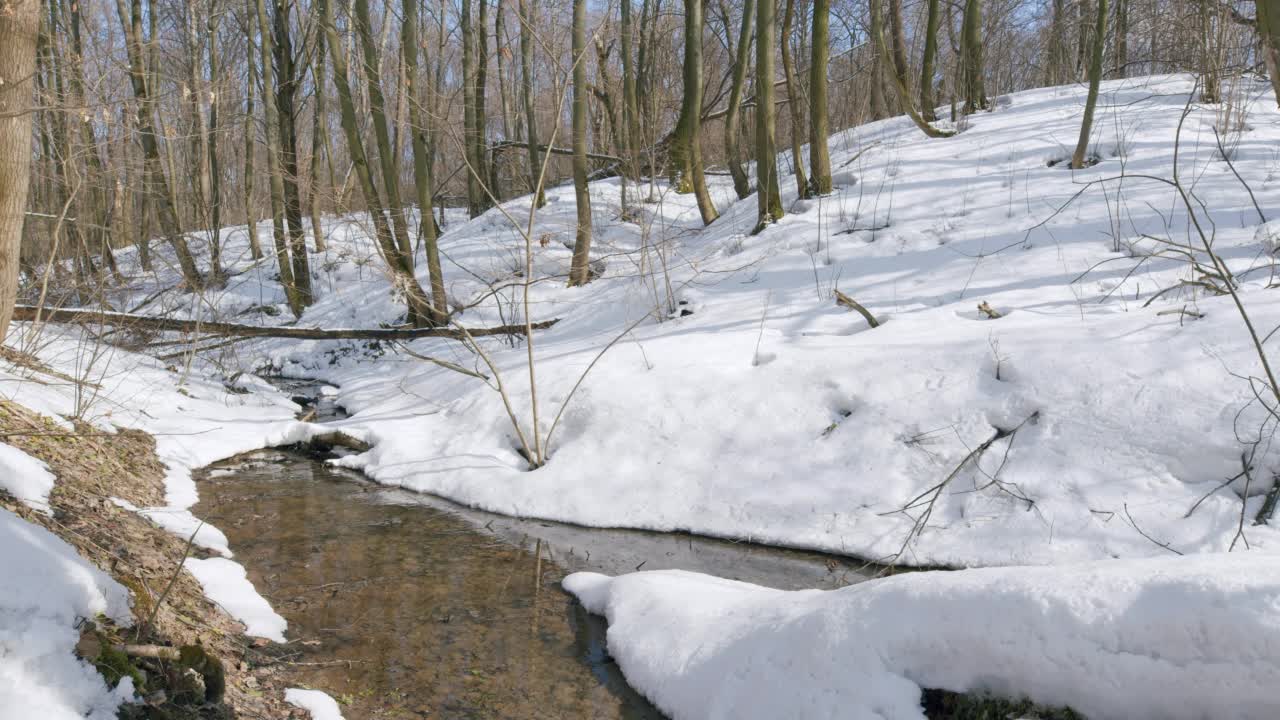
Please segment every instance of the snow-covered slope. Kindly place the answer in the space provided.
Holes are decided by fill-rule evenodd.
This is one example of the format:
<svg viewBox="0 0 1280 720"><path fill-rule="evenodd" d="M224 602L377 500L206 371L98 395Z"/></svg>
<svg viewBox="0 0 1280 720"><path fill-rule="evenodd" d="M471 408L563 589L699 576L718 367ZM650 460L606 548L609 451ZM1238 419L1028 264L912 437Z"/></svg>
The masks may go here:
<svg viewBox="0 0 1280 720"><path fill-rule="evenodd" d="M1084 88L1047 88L1004 97L952 139L929 140L900 117L832 137L837 189L830 197L800 201L785 181L787 218L754 237L755 198L736 201L726 178L712 178L721 218L703 230L691 199L658 186L633 223L621 220L617 179L593 184L596 250L604 275L582 289L564 286L575 214L571 187L554 188L534 224L531 316L562 321L534 338L540 437L561 411L546 466L529 473L496 385L366 343L251 341L214 353L224 372L259 369L265 360L288 373L323 377L342 385L340 401L356 414L346 424L374 441L372 452L346 460L379 481L438 494L486 509L594 525L673 529L822 549L912 564L1039 564L1166 553L1280 548L1274 530L1249 525L1236 540L1241 513L1251 522L1280 462L1269 442L1268 416L1244 378L1262 373L1231 300L1179 282L1201 279L1186 258L1199 241L1173 187L1174 138L1193 82L1179 75L1110 82L1103 86L1093 168L1073 173L1061 163L1077 130ZM1238 277L1245 303L1264 334L1280 322L1262 216L1280 216L1275 180L1280 120L1266 82L1240 81L1247 126L1237 133L1220 120L1221 108L1192 106L1182 128L1177 169L1216 248ZM528 217L528 197L468 222L453 213L442 241L450 297L464 325L480 327L522 318L523 242L513 221ZM359 215L332 220L327 252L311 255L318 300L301 321L309 326L367 326L396 321L402 312ZM173 278L167 269L113 297L114 306L244 321L287 322L259 312L264 305L281 308L270 260L249 262L244 228L231 228L222 235L236 274L225 291L151 296ZM491 337L480 342L498 369L526 437L534 436L526 347ZM419 340L414 352L494 373L453 340ZM832 300L836 288L861 302L884 323L876 329ZM972 451L999 434L989 448L942 487L927 519L923 503ZM1219 152L1215 126L1238 172L1257 195L1258 209ZM598 354L616 338L566 404L569 393ZM1250 478L1240 473L1242 452L1252 455ZM1004 315L992 320L977 308L982 302Z"/></svg>

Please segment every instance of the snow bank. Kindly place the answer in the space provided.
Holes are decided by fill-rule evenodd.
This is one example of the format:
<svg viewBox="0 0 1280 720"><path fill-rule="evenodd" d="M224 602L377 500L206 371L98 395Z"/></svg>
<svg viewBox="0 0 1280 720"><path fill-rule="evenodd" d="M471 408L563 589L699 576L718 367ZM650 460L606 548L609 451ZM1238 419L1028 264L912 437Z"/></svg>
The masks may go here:
<svg viewBox="0 0 1280 720"><path fill-rule="evenodd" d="M53 488L55 478L44 463L9 445L0 442L0 488L7 491L25 504L47 515L52 512L48 504L48 497Z"/></svg>
<svg viewBox="0 0 1280 720"><path fill-rule="evenodd" d="M245 568L238 563L224 558L212 558L206 559L188 558L183 564L200 583L206 595L236 619L245 625L247 634L284 643L287 622L271 608L269 604L255 589L248 579Z"/></svg>
<svg viewBox="0 0 1280 720"><path fill-rule="evenodd" d="M338 704L331 696L323 692L315 690L291 688L286 691L285 698L287 702L303 709L310 713L312 720L344 720Z"/></svg>
<svg viewBox="0 0 1280 720"><path fill-rule="evenodd" d="M1010 568L904 574L832 591L787 592L680 571L641 572L614 578L588 573L572 574L562 582L591 611L609 619L608 647L630 683L676 720L807 718L921 719L920 689L983 690L1049 705L1069 705L1093 719L1275 718L1280 709L1280 558L1239 553L1107 562L1051 568Z"/></svg>
<svg viewBox="0 0 1280 720"><path fill-rule="evenodd" d="M73 651L79 637L76 622L103 614L122 626L130 623L128 590L82 559L71 546L46 530L26 522L4 509L0 509L0 720L84 720L112 720L120 703L133 697L131 680L125 679L113 692L93 667L75 657Z"/></svg>

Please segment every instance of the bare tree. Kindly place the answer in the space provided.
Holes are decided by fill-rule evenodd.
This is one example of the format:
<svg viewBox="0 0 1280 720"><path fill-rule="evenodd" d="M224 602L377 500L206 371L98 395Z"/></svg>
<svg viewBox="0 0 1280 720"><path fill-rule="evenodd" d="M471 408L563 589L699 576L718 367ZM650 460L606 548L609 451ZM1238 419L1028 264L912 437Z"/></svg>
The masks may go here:
<svg viewBox="0 0 1280 720"><path fill-rule="evenodd" d="M590 92L585 62L586 52L586 0L573 0L572 43L572 59L573 97L571 115L571 126L573 157L573 168L577 221L576 235L569 277L569 285L582 285L590 282L590 250L592 238L592 220L588 182L587 135L587 105Z"/></svg>
<svg viewBox="0 0 1280 720"><path fill-rule="evenodd" d="M756 141L758 210L756 233L784 216L780 195L775 146L774 59L776 6L774 0L757 0L756 77L756 91L757 99L755 131Z"/></svg>
<svg viewBox="0 0 1280 720"><path fill-rule="evenodd" d="M702 0L687 0L684 4L685 14L684 37L683 86L681 110L672 144L672 162L679 192L694 192L703 224L709 224L717 218L718 214L708 192L702 160L700 137L702 94Z"/></svg>
<svg viewBox="0 0 1280 720"><path fill-rule="evenodd" d="M1084 169L1088 160L1088 148L1103 66L1104 47L1106 40L1107 10L1107 0L1098 0L1092 51L1089 68L1089 87L1078 140L1071 162L1072 169Z"/></svg>
<svg viewBox="0 0 1280 720"><path fill-rule="evenodd" d="M781 27L780 50L788 99L787 103L791 121L790 125L791 133L792 161L798 196L804 198L810 195L809 183L805 173L801 149L801 139L804 126L802 109L803 104L792 58L791 41L795 8L795 0L786 0Z"/></svg>
<svg viewBox="0 0 1280 720"><path fill-rule="evenodd" d="M5 339L16 299L19 268L19 252L28 194L32 113L32 80L35 68L35 52L39 23L40 0L0 0L0 343Z"/></svg>
<svg viewBox="0 0 1280 720"><path fill-rule="evenodd" d="M739 141L740 137L740 121L739 116L752 43L754 22L754 8L755 0L744 0L741 15L738 41L732 71L731 87L724 121L725 125L724 134L726 159L738 198L745 199L751 192L750 184L745 170L742 164ZM817 47L816 41L813 46L816 52Z"/></svg>
<svg viewBox="0 0 1280 720"><path fill-rule="evenodd" d="M813 9L810 70L810 124L809 128L810 178L812 194L825 195L832 191L831 166L828 145L829 130L828 126L827 75L829 60L829 0L813 0Z"/></svg>

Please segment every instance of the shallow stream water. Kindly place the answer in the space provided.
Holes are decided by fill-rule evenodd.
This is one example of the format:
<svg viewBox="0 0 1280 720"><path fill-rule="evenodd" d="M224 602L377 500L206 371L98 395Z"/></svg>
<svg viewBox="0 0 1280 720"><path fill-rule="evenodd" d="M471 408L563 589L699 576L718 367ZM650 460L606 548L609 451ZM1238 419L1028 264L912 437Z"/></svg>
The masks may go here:
<svg viewBox="0 0 1280 720"><path fill-rule="evenodd" d="M614 574L641 569L682 568L788 589L838 587L863 579L854 560L676 534L592 529L477 512L427 495L380 486L303 452L268 449L211 466L199 476L201 501L195 513L223 530L256 587L289 622L290 682L326 691L341 702L346 718L659 718L663 716L628 685L607 652L603 619L587 614L559 585L566 573L583 569ZM320 421L337 415L332 405L322 401L317 408ZM315 388L294 388L293 393L316 396Z"/></svg>

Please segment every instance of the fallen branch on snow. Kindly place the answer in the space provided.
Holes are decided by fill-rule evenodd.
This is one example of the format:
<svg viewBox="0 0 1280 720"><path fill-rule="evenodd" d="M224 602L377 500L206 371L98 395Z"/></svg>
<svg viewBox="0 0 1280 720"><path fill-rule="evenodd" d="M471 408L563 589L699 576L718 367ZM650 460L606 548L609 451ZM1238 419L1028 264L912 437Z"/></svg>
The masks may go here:
<svg viewBox="0 0 1280 720"><path fill-rule="evenodd" d="M468 336L523 335L526 331L525 323L470 329L465 332L456 328L420 328L332 329L297 327L270 327L221 322L187 320L84 309L41 308L27 305L17 305L14 311L14 320L28 322L37 320L58 323L79 323L125 327L149 330L243 337L270 337L313 340L353 339L399 341L431 337L439 337L462 340ZM559 322L557 318L530 324L531 329L537 330L549 328Z"/></svg>

